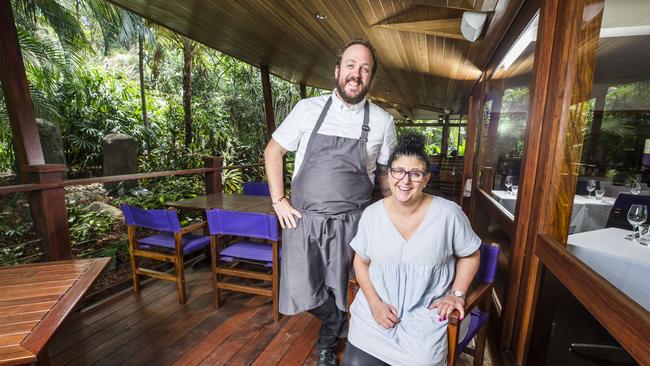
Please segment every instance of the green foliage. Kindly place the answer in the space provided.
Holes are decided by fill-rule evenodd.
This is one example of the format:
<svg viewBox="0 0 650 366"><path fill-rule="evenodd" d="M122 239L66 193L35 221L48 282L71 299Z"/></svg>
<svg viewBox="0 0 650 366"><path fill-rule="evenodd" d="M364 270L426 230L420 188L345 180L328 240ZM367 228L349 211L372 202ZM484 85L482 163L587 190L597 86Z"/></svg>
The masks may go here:
<svg viewBox="0 0 650 366"><path fill-rule="evenodd" d="M73 245L83 242L100 238L110 232L113 226L113 219L108 213L91 211L86 205L78 205L75 200L68 200L67 204L68 214L69 229Z"/></svg>

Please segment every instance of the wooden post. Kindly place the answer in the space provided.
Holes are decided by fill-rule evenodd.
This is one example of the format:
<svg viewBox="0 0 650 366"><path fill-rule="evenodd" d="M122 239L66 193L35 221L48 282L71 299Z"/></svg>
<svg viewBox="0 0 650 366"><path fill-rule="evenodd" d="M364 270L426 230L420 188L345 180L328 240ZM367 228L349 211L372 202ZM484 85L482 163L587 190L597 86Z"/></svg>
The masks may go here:
<svg viewBox="0 0 650 366"><path fill-rule="evenodd" d="M27 80L10 1L4 0L0 2L0 78L11 126L13 133L16 152L16 158L19 166L45 163L32 105L32 100ZM26 182L27 178L25 174L21 172L21 181Z"/></svg>
<svg viewBox="0 0 650 366"><path fill-rule="evenodd" d="M223 157L204 157L204 168L215 168L218 170L214 171L205 173L206 194L218 193L222 192L222 175L221 177L223 162Z"/></svg>
<svg viewBox="0 0 650 366"><path fill-rule="evenodd" d="M25 183L60 183L63 179L64 165L45 163L31 98L10 1L2 0L0 6L0 76L14 139L17 163L20 168L20 180ZM35 229L43 242L42 248L48 260L59 260L72 259L71 242L69 232L64 188L59 187L29 192L27 196Z"/></svg>
<svg viewBox="0 0 650 366"><path fill-rule="evenodd" d="M301 99L306 99L307 97L306 84L304 83L300 83L300 91Z"/></svg>
<svg viewBox="0 0 650 366"><path fill-rule="evenodd" d="M264 99L265 110L267 126L267 141L270 141L272 134L275 129L275 125L274 112L272 98L272 91L270 81L270 77L268 65L261 65L261 76Z"/></svg>
<svg viewBox="0 0 650 366"><path fill-rule="evenodd" d="M443 158L447 156L448 152L449 138L449 114L445 114L443 128L442 133L441 154Z"/></svg>
<svg viewBox="0 0 650 366"><path fill-rule="evenodd" d="M479 124L479 117L478 113L479 105L475 96L470 96L469 98L466 133L466 140L464 157L463 176L461 182L461 206L466 214L470 215L470 205L471 197L465 197L465 186L468 180L472 179L474 175L474 159L476 143L477 127ZM473 187L477 183L473 181L472 188L473 192Z"/></svg>
<svg viewBox="0 0 650 366"><path fill-rule="evenodd" d="M48 259L52 261L61 260L68 260L73 258L69 231L64 188L59 186L54 188L38 190L27 193L35 229L43 241L43 249ZM21 167L21 171L25 172L29 183L46 184L59 183L63 181L63 174L66 169L65 165L59 164L42 164L40 165L25 165Z"/></svg>

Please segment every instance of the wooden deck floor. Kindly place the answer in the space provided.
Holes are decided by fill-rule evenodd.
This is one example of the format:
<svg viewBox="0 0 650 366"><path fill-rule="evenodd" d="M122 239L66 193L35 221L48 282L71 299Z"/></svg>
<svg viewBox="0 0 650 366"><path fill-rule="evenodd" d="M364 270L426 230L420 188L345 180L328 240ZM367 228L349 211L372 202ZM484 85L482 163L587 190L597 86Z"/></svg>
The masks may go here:
<svg viewBox="0 0 650 366"><path fill-rule="evenodd" d="M273 320L270 298L229 292L224 292L224 302L221 309L215 310L212 306L212 294L209 269L204 267L187 273L188 302L182 306L178 303L175 285L170 282L156 280L147 282L139 296L128 290L71 317L62 325L48 349L52 365L225 365L314 365L314 350L320 322L309 313L283 318L276 324Z"/></svg>
<svg viewBox="0 0 650 366"><path fill-rule="evenodd" d="M70 317L60 328L48 349L52 365L294 365L315 365L315 348L320 322L309 313L283 318L277 323L273 321L270 298L229 292L224 293L224 304L220 310L213 309L209 268L204 267L187 272L188 302L183 305L178 304L175 285L171 282L156 280L147 282L140 295L136 296L130 289ZM462 364L469 364L466 359Z"/></svg>

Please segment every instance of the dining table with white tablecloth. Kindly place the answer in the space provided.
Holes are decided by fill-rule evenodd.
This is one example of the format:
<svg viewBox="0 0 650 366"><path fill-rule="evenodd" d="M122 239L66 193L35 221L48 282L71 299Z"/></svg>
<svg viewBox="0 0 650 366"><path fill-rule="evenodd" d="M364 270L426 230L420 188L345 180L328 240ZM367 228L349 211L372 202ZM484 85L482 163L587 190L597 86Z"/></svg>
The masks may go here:
<svg viewBox="0 0 650 366"><path fill-rule="evenodd" d="M600 201L593 196L587 197L580 195L575 195L570 223L569 234L578 233L600 229L606 226L615 198L609 197L604 197ZM492 197L507 210L514 215L516 204L516 195L510 192L498 190L492 190Z"/></svg>
<svg viewBox="0 0 650 366"><path fill-rule="evenodd" d="M650 247L628 239L632 231L611 227L602 229L569 235L567 241L567 249L605 279L646 309L650 311Z"/></svg>

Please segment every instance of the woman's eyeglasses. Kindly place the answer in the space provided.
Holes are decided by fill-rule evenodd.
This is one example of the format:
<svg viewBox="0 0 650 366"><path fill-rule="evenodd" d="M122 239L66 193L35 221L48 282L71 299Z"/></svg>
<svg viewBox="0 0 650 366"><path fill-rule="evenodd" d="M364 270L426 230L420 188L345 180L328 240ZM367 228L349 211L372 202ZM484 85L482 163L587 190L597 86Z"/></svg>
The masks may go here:
<svg viewBox="0 0 650 366"><path fill-rule="evenodd" d="M417 170L407 171L401 168L390 168L389 171L391 175L394 179L401 180L407 175L412 182L420 182L424 178L425 174L424 172Z"/></svg>

